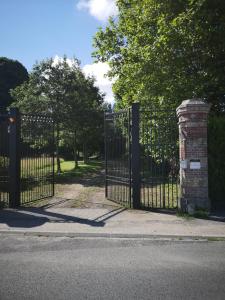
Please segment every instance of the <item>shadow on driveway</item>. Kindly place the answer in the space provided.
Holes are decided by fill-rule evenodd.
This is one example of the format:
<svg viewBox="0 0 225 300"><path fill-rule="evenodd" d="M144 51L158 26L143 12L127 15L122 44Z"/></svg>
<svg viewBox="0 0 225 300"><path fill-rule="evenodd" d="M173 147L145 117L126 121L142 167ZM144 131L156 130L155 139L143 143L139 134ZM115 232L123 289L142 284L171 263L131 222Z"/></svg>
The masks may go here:
<svg viewBox="0 0 225 300"><path fill-rule="evenodd" d="M61 213L49 212L44 209L40 208L22 208L18 209L7 209L0 211L0 223L6 224L10 227L31 228L40 226L46 223L75 223L82 224L94 227L105 227L105 221L121 213L127 209L125 208L117 208L110 211L102 215L101 215L94 219L89 219L83 218L67 215Z"/></svg>

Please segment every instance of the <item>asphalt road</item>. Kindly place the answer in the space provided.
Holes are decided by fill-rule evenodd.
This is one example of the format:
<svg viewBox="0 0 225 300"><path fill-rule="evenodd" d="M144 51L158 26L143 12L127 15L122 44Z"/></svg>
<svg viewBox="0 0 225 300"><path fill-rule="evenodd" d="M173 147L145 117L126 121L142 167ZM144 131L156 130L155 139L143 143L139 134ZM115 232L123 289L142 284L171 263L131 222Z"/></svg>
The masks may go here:
<svg viewBox="0 0 225 300"><path fill-rule="evenodd" d="M0 300L51 299L118 299L214 299L225 299L225 242L198 242L137 240L105 239L85 239L63 238L35 237L7 236L1 235L0 240Z"/></svg>

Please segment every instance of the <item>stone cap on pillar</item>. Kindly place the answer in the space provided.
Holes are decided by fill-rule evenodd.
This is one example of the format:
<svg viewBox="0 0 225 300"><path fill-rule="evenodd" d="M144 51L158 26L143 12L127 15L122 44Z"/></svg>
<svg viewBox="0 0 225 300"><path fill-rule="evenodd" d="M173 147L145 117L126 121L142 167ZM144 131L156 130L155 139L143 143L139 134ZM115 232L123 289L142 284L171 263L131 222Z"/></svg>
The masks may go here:
<svg viewBox="0 0 225 300"><path fill-rule="evenodd" d="M199 116L199 114L207 116L210 110L211 104L205 103L202 99L196 98L194 99L192 99L184 100L181 104L176 110L176 111L178 118L182 117L184 115L192 114L196 114L196 112Z"/></svg>

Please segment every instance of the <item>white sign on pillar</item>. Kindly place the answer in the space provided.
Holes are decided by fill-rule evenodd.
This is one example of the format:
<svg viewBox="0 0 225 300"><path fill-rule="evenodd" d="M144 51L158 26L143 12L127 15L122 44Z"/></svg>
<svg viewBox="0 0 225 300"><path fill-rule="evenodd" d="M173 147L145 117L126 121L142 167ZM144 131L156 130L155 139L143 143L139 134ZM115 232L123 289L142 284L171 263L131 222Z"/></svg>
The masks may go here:
<svg viewBox="0 0 225 300"><path fill-rule="evenodd" d="M200 160L196 159L197 160L190 160L190 169L195 170L201 169L201 165Z"/></svg>

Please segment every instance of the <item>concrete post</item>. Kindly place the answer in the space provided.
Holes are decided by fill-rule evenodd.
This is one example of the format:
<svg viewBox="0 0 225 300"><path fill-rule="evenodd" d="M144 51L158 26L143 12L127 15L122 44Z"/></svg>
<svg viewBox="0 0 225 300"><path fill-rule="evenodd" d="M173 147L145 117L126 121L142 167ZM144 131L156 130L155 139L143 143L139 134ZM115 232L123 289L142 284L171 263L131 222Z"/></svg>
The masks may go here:
<svg viewBox="0 0 225 300"><path fill-rule="evenodd" d="M181 196L177 207L183 212L194 213L196 209L201 209L210 210L210 202L208 196L208 166L207 143L207 119L210 108L210 105L205 103L200 99L192 99L183 101L181 105L177 109L177 115L179 119L179 128L180 160L180 180Z"/></svg>

